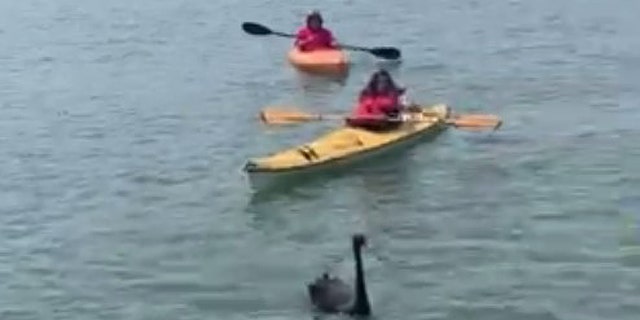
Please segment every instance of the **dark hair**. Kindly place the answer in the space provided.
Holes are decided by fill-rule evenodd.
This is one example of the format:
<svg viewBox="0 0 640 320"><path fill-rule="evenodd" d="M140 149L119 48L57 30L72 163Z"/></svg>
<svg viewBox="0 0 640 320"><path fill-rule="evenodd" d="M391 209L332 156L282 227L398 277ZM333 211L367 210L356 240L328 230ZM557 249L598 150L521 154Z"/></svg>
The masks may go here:
<svg viewBox="0 0 640 320"><path fill-rule="evenodd" d="M360 97L378 94L377 89L377 84L379 80L383 77L387 79L391 90L395 90L398 94L402 94L406 89L398 87L394 81L389 73L385 70L381 69L381 70L375 72L371 77L364 89L360 92Z"/></svg>
<svg viewBox="0 0 640 320"><path fill-rule="evenodd" d="M322 23L323 25L323 19L319 11L315 10L309 13L306 18L306 23L309 24L309 22L313 19L317 19L321 25Z"/></svg>

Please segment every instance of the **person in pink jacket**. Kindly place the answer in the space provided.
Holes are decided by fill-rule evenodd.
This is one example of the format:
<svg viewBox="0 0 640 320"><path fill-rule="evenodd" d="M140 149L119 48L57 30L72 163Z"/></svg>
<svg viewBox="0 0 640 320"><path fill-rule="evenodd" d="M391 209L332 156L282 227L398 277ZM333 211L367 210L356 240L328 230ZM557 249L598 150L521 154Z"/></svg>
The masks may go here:
<svg viewBox="0 0 640 320"><path fill-rule="evenodd" d="M365 87L361 92L358 99L358 103L351 115L346 121L349 126L363 128L377 131L381 131L394 129L402 124L401 114L405 112L420 112L421 110L418 106L409 101L405 93L406 89L396 85L390 74L385 70L380 69L374 73Z"/></svg>
<svg viewBox="0 0 640 320"><path fill-rule="evenodd" d="M302 51L309 51L325 49L334 49L337 47L337 43L331 32L323 27L323 20L321 14L317 11L312 11L306 18L306 26L300 28L296 35L295 46Z"/></svg>

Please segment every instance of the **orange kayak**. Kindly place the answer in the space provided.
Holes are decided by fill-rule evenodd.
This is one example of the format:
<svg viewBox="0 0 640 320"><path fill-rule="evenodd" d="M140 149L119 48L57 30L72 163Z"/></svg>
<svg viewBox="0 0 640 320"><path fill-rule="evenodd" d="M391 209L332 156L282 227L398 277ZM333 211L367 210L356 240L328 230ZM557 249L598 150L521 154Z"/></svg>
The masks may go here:
<svg viewBox="0 0 640 320"><path fill-rule="evenodd" d="M304 52L294 47L288 52L288 59L291 64L302 71L317 73L328 73L332 74L348 72L349 60L347 53L342 50L335 50L331 49L325 50L317 50L308 52Z"/></svg>

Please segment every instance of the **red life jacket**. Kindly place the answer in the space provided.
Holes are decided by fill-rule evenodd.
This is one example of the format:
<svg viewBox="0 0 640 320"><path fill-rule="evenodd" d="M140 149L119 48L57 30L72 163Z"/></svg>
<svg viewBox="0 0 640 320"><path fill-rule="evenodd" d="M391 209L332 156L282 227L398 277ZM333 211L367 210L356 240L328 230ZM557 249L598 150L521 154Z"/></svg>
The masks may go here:
<svg viewBox="0 0 640 320"><path fill-rule="evenodd" d="M359 102L353 113L353 117L358 118L380 118L384 119L388 114L400 111L400 97L404 90L399 91L391 91L383 95L365 95L360 97Z"/></svg>
<svg viewBox="0 0 640 320"><path fill-rule="evenodd" d="M315 30L311 29L307 27L301 27L297 33L296 38L295 44L300 50L305 51L311 51L321 49L331 49L335 48L333 44L334 39L332 33L328 29L322 28Z"/></svg>

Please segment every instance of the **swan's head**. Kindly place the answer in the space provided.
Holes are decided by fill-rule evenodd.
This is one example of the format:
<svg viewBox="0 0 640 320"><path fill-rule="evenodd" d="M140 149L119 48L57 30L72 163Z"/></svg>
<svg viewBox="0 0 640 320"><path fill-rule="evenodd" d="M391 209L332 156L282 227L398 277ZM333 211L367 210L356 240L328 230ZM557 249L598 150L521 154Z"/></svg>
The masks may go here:
<svg viewBox="0 0 640 320"><path fill-rule="evenodd" d="M359 247L366 246L366 239L364 235L362 234L354 234L352 238L353 244L354 246Z"/></svg>

